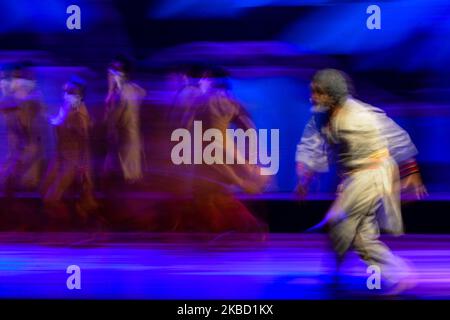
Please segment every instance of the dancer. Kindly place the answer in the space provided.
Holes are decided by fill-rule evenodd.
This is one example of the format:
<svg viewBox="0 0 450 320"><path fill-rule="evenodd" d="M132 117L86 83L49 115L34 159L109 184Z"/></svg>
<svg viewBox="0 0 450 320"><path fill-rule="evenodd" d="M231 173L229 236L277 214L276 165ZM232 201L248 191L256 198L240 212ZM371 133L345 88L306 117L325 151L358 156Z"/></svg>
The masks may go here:
<svg viewBox="0 0 450 320"><path fill-rule="evenodd" d="M177 68L172 76L176 79L177 88L170 105L168 109L167 119L168 135L165 141L170 141L172 133L179 128L191 129L193 123L193 119L196 113L197 101L202 94L198 84L199 79L201 75L201 68L193 65L189 67ZM170 158L172 145L168 144L167 157L168 155L169 164L167 168L169 172L169 176L173 177L170 187L172 193L186 196L191 196L192 192L193 166L178 166L173 164Z"/></svg>
<svg viewBox="0 0 450 320"><path fill-rule="evenodd" d="M123 57L117 57L110 65L108 72L108 93L106 99L106 105L104 117L107 129L107 135L108 151L104 165L104 174L109 178L107 182L116 182L112 178L116 177L124 180L128 183L133 183L139 181L142 177L142 152L140 128L139 108L146 94L145 90L136 84L130 81L130 76L131 66L129 60Z"/></svg>
<svg viewBox="0 0 450 320"><path fill-rule="evenodd" d="M242 203L235 198L230 189L233 186L238 187L248 193L256 193L261 192L267 180L260 173L258 165L249 165L248 161L243 164L205 164L195 165L195 178L193 190L194 200L194 219L200 226L203 222L202 231L218 232L231 231L265 231L265 226L252 215ZM224 141L214 141L218 151L223 153L224 157L229 152L233 152L235 157L246 157L237 151L233 143L226 144L226 139L233 139L227 136L226 129L235 126L244 130L254 128L254 125L248 113L240 103L230 95L227 73L219 68L212 68L204 71L198 85L203 94L196 100L195 115L191 121L201 121L204 130L213 129L220 131ZM231 146L234 150L227 149ZM189 127L193 128L191 123Z"/></svg>
<svg viewBox="0 0 450 320"><path fill-rule="evenodd" d="M153 231L185 231L192 208L192 197L194 174L194 169L192 165L178 165L174 164L171 158L171 154L173 146L171 139L172 133L179 128L190 129L195 112L195 102L201 94L198 84L201 69L194 65L187 66L181 66L171 67L166 76L166 89L165 94L166 100L163 127L163 134L158 143L159 156L163 155L164 160L162 174L151 177L154 182L161 178L158 188L168 193L171 197L171 201L167 201L160 206L165 215L154 215L154 219L151 223Z"/></svg>
<svg viewBox="0 0 450 320"><path fill-rule="evenodd" d="M330 152L334 153L341 168L342 182L338 189L338 196L328 212L322 224L327 226L333 247L337 255L338 262L342 261L346 253L352 246L366 263L379 266L386 282L391 286L391 293L396 293L406 289L412 284L407 274L409 269L406 263L390 251L379 239L379 227L396 235L404 233L400 207L399 164L403 180L403 188L414 190L419 199L426 194L414 156L418 153L407 133L396 124L381 110L354 99L350 96L348 83L343 73L332 69L326 69L316 73L311 85L313 108L313 116L307 125L302 138L297 148L296 158L299 181L297 192L304 196L315 172L327 171Z"/></svg>
<svg viewBox="0 0 450 320"><path fill-rule="evenodd" d="M0 100L0 111L4 115L6 122L8 146L8 150L7 159L1 175L4 182L4 186L6 195L12 196L16 190L29 190L33 191L38 185L42 171L43 161L43 123L45 122L43 116L43 107L30 69L25 64L18 64L13 68L11 72L3 71L2 88L2 96Z"/></svg>
<svg viewBox="0 0 450 320"><path fill-rule="evenodd" d="M69 223L70 217L68 209L62 202L63 195L72 188L78 191L80 198L76 205L76 213L83 223L87 222L90 213L97 208L97 203L94 198L90 159L90 143L89 136L90 118L84 100L85 85L81 79L74 78L64 85L64 101L57 115L49 121L54 128L54 132L56 137L56 153L50 165L42 186L43 198L47 213L51 219L50 224L56 224L55 227L61 226L65 223Z"/></svg>
<svg viewBox="0 0 450 320"><path fill-rule="evenodd" d="M201 77L201 67L199 66L193 65L189 67L181 67L176 69L171 75L175 79L176 87L176 91L173 98L172 105L170 106L167 118L169 125L172 129L183 128L190 128L192 125L192 119L195 113L195 101L200 97L202 93L198 85L199 78Z"/></svg>

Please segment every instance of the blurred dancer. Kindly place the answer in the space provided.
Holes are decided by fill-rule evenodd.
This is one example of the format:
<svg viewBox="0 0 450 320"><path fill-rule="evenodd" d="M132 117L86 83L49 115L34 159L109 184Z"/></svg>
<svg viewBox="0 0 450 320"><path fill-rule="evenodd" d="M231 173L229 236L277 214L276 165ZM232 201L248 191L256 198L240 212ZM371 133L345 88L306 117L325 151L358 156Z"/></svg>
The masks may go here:
<svg viewBox="0 0 450 320"><path fill-rule="evenodd" d="M195 112L196 103L195 102L201 94L200 90L198 86L198 81L201 75L199 67L193 65L191 66L177 66L170 69L166 76L166 88L165 95L164 131L159 144L160 155L164 155L163 170L162 174L151 179L156 182L158 178L162 180L159 184L158 189L162 188L171 196L171 201L163 202L161 210L165 215L155 215L152 224L152 231L180 231L185 230L185 224L186 218L192 210L192 197L194 173L194 169L192 165L176 165L172 162L171 155L173 144L170 144L172 133L179 128L190 129Z"/></svg>
<svg viewBox="0 0 450 320"><path fill-rule="evenodd" d="M104 174L108 177L107 181L116 178L123 179L127 182L132 183L142 179L142 148L141 143L139 109L142 101L146 93L144 89L129 80L131 66L129 61L123 57L117 57L110 65L108 71L108 92L105 103L106 103L104 118L107 129L107 135L108 151L104 166Z"/></svg>
<svg viewBox="0 0 450 320"><path fill-rule="evenodd" d="M307 125L297 151L296 157L299 180L297 191L304 196L314 173L328 171L329 152L333 152L336 156L341 169L342 182L338 189L338 196L321 224L328 227L331 241L340 263L351 246L367 264L379 266L385 279L391 286L391 293L396 293L406 289L412 284L408 278L408 266L403 260L393 254L379 239L379 227L396 235L404 233L400 207L399 164L401 168L404 187L413 189L419 198L426 194L414 156L418 153L407 133L396 124L381 110L354 99L350 96L348 82L341 72L329 68L316 73L311 84L313 108L313 117Z"/></svg>
<svg viewBox="0 0 450 320"><path fill-rule="evenodd" d="M16 189L27 190L34 190L38 185L42 171L43 159L43 147L42 143L44 118L43 117L43 107L31 72L26 66L21 64L14 67L11 73L5 71L1 82L2 96L0 102L0 110L5 118L7 132L8 150L7 159L2 171L1 175L4 182L4 187L7 195L12 195Z"/></svg>
<svg viewBox="0 0 450 320"><path fill-rule="evenodd" d="M232 230L237 231L263 231L266 227L249 212L245 206L233 196L230 187L235 186L249 193L260 193L266 181L259 174L259 168L255 165L245 164L207 164L195 165L194 197L195 215L192 219L200 223L200 227L205 231L220 232ZM224 70L217 68L213 68L204 72L198 84L202 94L197 100L195 108L196 112L191 121L201 121L204 130L213 129L219 130L224 138L224 141L214 141L225 157L227 152L232 151L227 149L226 138L227 140L226 129L235 126L244 130L253 129L254 125L245 109L230 94L227 76ZM234 157L245 156L234 151ZM192 123L188 126L193 128ZM202 221L205 225L201 226Z"/></svg>
<svg viewBox="0 0 450 320"><path fill-rule="evenodd" d="M88 111L84 102L84 95L85 87L83 82L79 79L74 78L64 85L64 101L57 115L49 121L54 128L54 132L56 137L56 154L50 165L42 186L43 198L48 213L52 219L51 223L60 223L69 222L69 214L68 210L61 201L64 194L72 188L76 190L80 194L80 198L76 206L76 212L83 222L87 221L89 213L97 207L93 192L93 184L91 175L89 131L90 121Z"/></svg>
<svg viewBox="0 0 450 320"><path fill-rule="evenodd" d="M202 93L198 85L198 82L201 75L201 68L198 66L190 66L190 67L177 68L173 75L178 87L174 96L170 110L168 114L168 120L171 128L190 128L192 124L192 120L194 116L196 106L195 101L199 98Z"/></svg>
<svg viewBox="0 0 450 320"><path fill-rule="evenodd" d="M174 130L181 128L190 130L192 126L194 116L195 116L197 104L196 102L202 93L198 85L199 78L201 77L201 68L195 65L188 67L183 67L177 68L173 74L174 82L178 84L167 115L168 137L166 141L170 141L171 135ZM168 154L169 164L168 168L170 172L169 174L174 178L171 188L175 194L190 196L192 195L192 190L193 168L191 165L185 166L178 166L173 164L170 159L171 149L169 147Z"/></svg>

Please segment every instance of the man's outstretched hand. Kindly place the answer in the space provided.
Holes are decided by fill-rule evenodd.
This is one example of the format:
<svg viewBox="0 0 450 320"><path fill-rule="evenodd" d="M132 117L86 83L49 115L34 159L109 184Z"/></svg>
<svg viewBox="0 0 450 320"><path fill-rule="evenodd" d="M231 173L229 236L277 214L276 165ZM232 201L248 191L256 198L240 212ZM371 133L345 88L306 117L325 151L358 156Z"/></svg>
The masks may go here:
<svg viewBox="0 0 450 320"><path fill-rule="evenodd" d="M401 184L402 193L413 196L417 199L419 200L424 198L424 197L428 195L427 191L423 183L421 178L420 173L414 173L402 179Z"/></svg>

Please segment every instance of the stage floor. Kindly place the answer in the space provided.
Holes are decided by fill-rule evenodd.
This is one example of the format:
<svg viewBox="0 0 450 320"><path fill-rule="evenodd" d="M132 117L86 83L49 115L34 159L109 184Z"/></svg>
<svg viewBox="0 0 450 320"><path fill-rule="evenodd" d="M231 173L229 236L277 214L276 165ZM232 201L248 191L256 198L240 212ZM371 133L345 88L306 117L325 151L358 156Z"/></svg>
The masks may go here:
<svg viewBox="0 0 450 320"><path fill-rule="evenodd" d="M343 267L338 291L332 290L334 262L326 236L322 234L267 234L264 240L260 235L231 233L219 235L203 234L86 233L0 233L0 298L7 299L325 299L346 298L350 299L383 298L379 290L368 290L366 284L367 277L366 266L353 253L348 256ZM383 237L387 244L399 255L413 264L418 280L418 285L399 298L412 299L450 299L450 235L407 235L399 238ZM70 264L80 266L81 289L69 290L65 284L70 275L65 271Z"/></svg>

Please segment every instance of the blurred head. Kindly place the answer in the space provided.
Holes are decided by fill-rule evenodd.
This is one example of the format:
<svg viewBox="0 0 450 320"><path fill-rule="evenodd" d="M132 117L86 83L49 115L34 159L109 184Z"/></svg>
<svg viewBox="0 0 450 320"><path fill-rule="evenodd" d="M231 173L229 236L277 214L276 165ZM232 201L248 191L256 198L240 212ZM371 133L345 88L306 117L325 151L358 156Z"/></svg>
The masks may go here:
<svg viewBox="0 0 450 320"><path fill-rule="evenodd" d="M223 69L219 67L213 67L207 68L203 72L198 84L202 92L207 92L211 89L220 89L229 90L230 86L228 78L228 73Z"/></svg>
<svg viewBox="0 0 450 320"><path fill-rule="evenodd" d="M168 74L167 78L169 82L174 88L176 90L178 90L188 85L189 83L189 79L187 74L180 71L175 71Z"/></svg>
<svg viewBox="0 0 450 320"><path fill-rule="evenodd" d="M83 80L75 77L72 78L72 79L65 84L63 88L64 94L64 105L69 107L72 108L77 108L82 102L84 98L85 92L85 84Z"/></svg>
<svg viewBox="0 0 450 320"><path fill-rule="evenodd" d="M208 75L203 75L198 82L198 85L200 89L203 93L210 91L213 86L213 82L212 78Z"/></svg>
<svg viewBox="0 0 450 320"><path fill-rule="evenodd" d="M129 78L131 70L131 61L127 58L121 55L114 58L109 65L108 70L108 77L112 79L115 84L120 88L121 88L124 82Z"/></svg>
<svg viewBox="0 0 450 320"><path fill-rule="evenodd" d="M10 82L10 87L11 93L18 97L21 97L25 96L35 88L35 83L33 75L30 69L30 63L23 62L25 63L18 63L12 68Z"/></svg>
<svg viewBox="0 0 450 320"><path fill-rule="evenodd" d="M325 69L319 71L315 74L311 83L311 99L313 104L323 108L330 109L342 105L349 95L349 83L345 74L339 70L333 69Z"/></svg>
<svg viewBox="0 0 450 320"><path fill-rule="evenodd" d="M172 88L176 91L181 89L189 85L197 85L198 79L200 75L196 70L196 66L192 65L175 65L177 66L172 66L168 69L167 74L167 78L168 82Z"/></svg>

